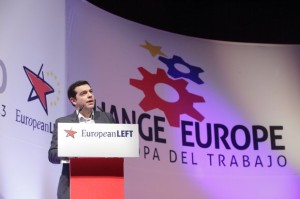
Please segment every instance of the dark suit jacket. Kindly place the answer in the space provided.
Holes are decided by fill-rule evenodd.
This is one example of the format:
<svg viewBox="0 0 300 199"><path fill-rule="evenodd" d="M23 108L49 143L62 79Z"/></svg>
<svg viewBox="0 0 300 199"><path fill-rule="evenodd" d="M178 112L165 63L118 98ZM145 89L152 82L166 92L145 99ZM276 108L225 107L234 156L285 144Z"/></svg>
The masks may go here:
<svg viewBox="0 0 300 199"><path fill-rule="evenodd" d="M48 153L48 158L51 163L56 164L60 164L60 163L63 158L57 156L58 149L57 148L58 145L57 140L57 124L60 123L77 123L79 122L77 114L75 110L73 113L67 116L59 118L55 121L53 133L50 147ZM69 199L70 197L69 184L69 164L63 164L62 173L60 177L57 193L58 199ZM94 111L94 119L95 123L115 123L113 118L111 114L98 111Z"/></svg>

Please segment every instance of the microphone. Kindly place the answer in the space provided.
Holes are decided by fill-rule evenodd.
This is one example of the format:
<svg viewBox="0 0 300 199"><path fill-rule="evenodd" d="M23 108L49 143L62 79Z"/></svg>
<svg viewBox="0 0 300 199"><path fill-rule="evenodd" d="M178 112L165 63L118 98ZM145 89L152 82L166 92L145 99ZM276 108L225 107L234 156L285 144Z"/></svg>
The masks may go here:
<svg viewBox="0 0 300 199"><path fill-rule="evenodd" d="M106 117L110 123L115 123L114 119L112 119L114 118L110 119L107 114L101 107L97 106L98 109L105 114Z"/></svg>
<svg viewBox="0 0 300 199"><path fill-rule="evenodd" d="M79 107L76 119L75 121L79 122L79 117L78 119L79 115L80 111L81 112L84 107L84 105L83 105Z"/></svg>

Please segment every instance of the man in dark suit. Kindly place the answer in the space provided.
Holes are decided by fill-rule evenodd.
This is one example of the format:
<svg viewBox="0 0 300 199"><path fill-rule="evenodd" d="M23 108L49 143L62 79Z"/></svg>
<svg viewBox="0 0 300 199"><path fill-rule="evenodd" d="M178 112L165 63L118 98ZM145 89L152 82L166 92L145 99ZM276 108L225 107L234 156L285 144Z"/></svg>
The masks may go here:
<svg viewBox="0 0 300 199"><path fill-rule="evenodd" d="M68 91L68 98L72 105L77 109L73 113L64 117L58 118L55 122L50 148L48 152L48 158L51 163L55 164L59 164L63 163L62 173L60 177L59 182L57 193L58 199L70 199L70 189L69 191L70 180L68 158L58 157L57 152L57 123L77 123L81 122L90 123L114 123L114 120L111 114L99 111L94 111L95 101L93 91L88 82L83 80L84 81L79 81L75 82L69 86Z"/></svg>

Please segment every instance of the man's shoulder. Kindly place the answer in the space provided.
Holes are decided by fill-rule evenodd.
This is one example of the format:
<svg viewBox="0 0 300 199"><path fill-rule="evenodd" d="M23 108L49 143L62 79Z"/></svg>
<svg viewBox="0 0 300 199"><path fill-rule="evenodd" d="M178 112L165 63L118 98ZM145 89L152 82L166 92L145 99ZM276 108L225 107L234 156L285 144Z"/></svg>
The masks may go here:
<svg viewBox="0 0 300 199"><path fill-rule="evenodd" d="M105 123L115 123L114 119L111 113L107 112L99 111L95 111L95 120L96 122Z"/></svg>
<svg viewBox="0 0 300 199"><path fill-rule="evenodd" d="M61 117L57 118L57 120L55 121L60 122L68 122L72 121L73 118L74 120L74 113ZM76 114L75 115L76 117Z"/></svg>
<svg viewBox="0 0 300 199"><path fill-rule="evenodd" d="M109 112L99 111L95 111L94 114L99 116L104 115L110 116L113 115Z"/></svg>

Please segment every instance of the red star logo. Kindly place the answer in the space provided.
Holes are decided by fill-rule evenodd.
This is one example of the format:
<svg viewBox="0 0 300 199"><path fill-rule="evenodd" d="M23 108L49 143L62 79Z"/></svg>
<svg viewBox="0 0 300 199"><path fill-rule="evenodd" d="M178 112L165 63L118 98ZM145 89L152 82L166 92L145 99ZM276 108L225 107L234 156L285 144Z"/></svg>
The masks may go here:
<svg viewBox="0 0 300 199"><path fill-rule="evenodd" d="M74 136L77 132L76 131L68 130L64 130L67 134L66 138L67 137L69 137L69 136L73 138L74 138Z"/></svg>
<svg viewBox="0 0 300 199"><path fill-rule="evenodd" d="M43 74L42 72L42 77L40 77L40 72L41 74L42 70L43 64L40 69L38 74L36 74L26 67L24 65L24 69L27 76L32 86L32 89L28 98L28 101L32 101L38 98L45 111L48 116L47 102L46 95L47 95L54 92L54 90L44 79ZM35 91L36 95L37 96L33 96L33 91Z"/></svg>

